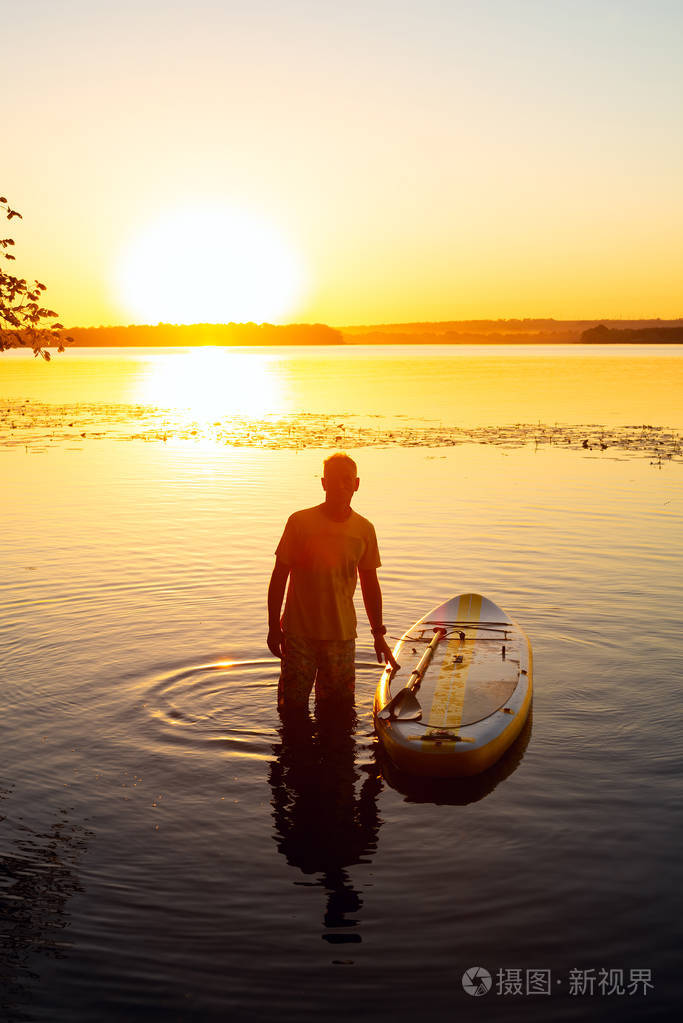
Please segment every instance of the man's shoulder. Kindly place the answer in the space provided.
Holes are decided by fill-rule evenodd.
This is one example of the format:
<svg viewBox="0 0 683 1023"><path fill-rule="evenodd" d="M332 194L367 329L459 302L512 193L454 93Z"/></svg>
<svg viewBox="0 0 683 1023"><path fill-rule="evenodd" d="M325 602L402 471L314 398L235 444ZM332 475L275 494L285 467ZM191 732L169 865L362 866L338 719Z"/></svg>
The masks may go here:
<svg viewBox="0 0 683 1023"><path fill-rule="evenodd" d="M371 521L354 510L352 510L352 518L355 517L356 524L365 530L374 532L374 527Z"/></svg>
<svg viewBox="0 0 683 1023"><path fill-rule="evenodd" d="M361 532L365 534L374 534L374 527L371 521L353 509L347 519L338 522L328 519L325 514L323 505L319 504L314 506L293 512L288 519L288 526L305 528L310 525L331 524L344 529L351 529L355 532Z"/></svg>
<svg viewBox="0 0 683 1023"><path fill-rule="evenodd" d="M310 526L319 519L321 515L320 506L314 506L308 508L297 510L290 515L287 521L287 527L291 529L305 529Z"/></svg>
<svg viewBox="0 0 683 1023"><path fill-rule="evenodd" d="M289 521L304 521L319 516L321 513L320 505L316 505L308 508L298 510L292 513L289 518Z"/></svg>

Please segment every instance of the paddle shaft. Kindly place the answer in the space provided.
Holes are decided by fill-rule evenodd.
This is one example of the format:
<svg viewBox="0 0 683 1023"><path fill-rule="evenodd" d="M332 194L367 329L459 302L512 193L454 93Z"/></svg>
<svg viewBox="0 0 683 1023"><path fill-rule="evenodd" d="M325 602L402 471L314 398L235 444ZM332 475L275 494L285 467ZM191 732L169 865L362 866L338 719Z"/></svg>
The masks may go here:
<svg viewBox="0 0 683 1023"><path fill-rule="evenodd" d="M413 692L417 689L433 657L437 645L447 634L447 629L435 629L435 634L410 676L405 688Z"/></svg>

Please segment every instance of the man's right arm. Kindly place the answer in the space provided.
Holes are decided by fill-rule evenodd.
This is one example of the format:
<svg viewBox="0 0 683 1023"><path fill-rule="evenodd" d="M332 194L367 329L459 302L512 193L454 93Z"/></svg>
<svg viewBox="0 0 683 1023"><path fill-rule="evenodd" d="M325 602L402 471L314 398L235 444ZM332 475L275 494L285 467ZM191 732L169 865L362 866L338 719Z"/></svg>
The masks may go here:
<svg viewBox="0 0 683 1023"><path fill-rule="evenodd" d="M270 650L276 657L281 658L283 654L282 646L284 637L280 625L280 614L290 570L288 566L277 557L271 578L268 591L268 614L269 626L267 644Z"/></svg>

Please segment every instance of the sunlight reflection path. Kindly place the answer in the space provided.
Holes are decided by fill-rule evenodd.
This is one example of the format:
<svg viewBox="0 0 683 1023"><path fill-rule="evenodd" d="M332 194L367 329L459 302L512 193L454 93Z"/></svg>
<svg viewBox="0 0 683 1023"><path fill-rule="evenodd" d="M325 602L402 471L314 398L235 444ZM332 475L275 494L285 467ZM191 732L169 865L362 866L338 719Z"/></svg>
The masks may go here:
<svg viewBox="0 0 683 1023"><path fill-rule="evenodd" d="M283 385L272 360L265 358L254 359L250 354L214 348L201 348L182 354L155 355L146 361L146 370L137 385L133 399L142 405L181 410L190 418L207 423L226 413L254 416L283 411Z"/></svg>

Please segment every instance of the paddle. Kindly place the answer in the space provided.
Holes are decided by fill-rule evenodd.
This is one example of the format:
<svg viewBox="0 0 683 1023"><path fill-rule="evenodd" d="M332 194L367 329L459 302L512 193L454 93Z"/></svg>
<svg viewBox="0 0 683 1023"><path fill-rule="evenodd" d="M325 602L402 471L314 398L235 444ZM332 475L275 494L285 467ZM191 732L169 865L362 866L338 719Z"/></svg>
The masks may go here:
<svg viewBox="0 0 683 1023"><path fill-rule="evenodd" d="M447 635L447 629L438 627L433 630L435 634L411 675L406 686L401 690L378 712L377 716L384 720L417 720L421 717L422 709L414 693L419 686L426 671L431 661L438 643Z"/></svg>

